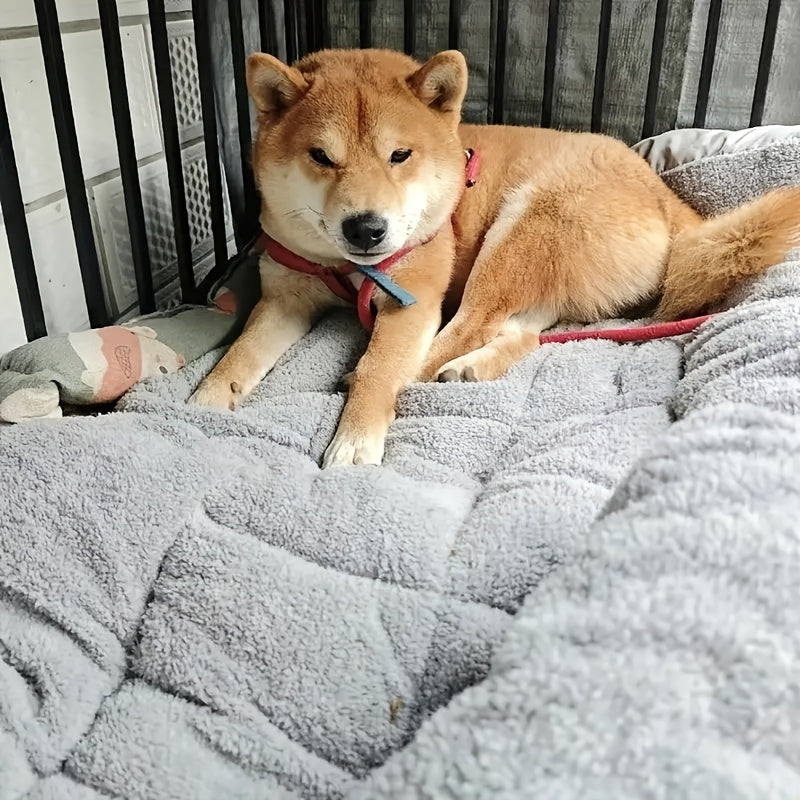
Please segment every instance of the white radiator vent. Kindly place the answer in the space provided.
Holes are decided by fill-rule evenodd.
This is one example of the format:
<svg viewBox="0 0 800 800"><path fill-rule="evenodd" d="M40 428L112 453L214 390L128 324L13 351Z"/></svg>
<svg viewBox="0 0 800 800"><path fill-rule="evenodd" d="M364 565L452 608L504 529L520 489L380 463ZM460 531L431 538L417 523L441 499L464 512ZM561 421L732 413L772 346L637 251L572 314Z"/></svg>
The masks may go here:
<svg viewBox="0 0 800 800"><path fill-rule="evenodd" d="M49 332L56 334L87 328L88 319L58 153L32 0L0 2L0 74L6 99L45 318ZM136 308L137 296L127 219L121 183L96 0L57 0L60 22L82 24L62 29L62 40L85 181L110 313L121 316ZM157 304L162 308L174 303L179 294L170 193L164 154L147 0L116 0L121 22L121 39ZM214 259L196 55L190 0L165 0L174 92L182 151L194 270L199 281L214 264ZM0 232L0 294L15 298L0 302L0 354L26 341L15 292L6 291L15 282L4 230ZM222 186L229 254L235 249L226 186Z"/></svg>
<svg viewBox="0 0 800 800"><path fill-rule="evenodd" d="M108 274L107 290L116 312L123 315L136 301L136 283L122 186L119 178L114 178L93 188L93 199L97 214L98 228ZM174 232L166 162L161 160L141 167L139 172L154 285L157 293L172 282L177 272ZM184 176L195 272L198 282L211 264L204 259L213 248L206 162L202 143L184 149ZM226 202L225 209L227 226L230 232L230 215Z"/></svg>
<svg viewBox="0 0 800 800"><path fill-rule="evenodd" d="M202 115L199 86L197 75L197 59L192 22L173 22L168 27L171 59L177 116L182 141L198 138L202 136Z"/></svg>

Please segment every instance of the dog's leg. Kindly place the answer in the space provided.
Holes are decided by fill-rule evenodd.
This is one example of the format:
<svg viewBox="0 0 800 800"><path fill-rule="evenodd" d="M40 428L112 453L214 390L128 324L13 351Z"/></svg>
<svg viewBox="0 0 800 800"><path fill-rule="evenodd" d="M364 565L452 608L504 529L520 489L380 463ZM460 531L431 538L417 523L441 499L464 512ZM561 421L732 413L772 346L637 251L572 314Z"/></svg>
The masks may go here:
<svg viewBox="0 0 800 800"><path fill-rule="evenodd" d="M488 322L476 311L471 314L463 303L453 318L436 336L428 352L418 377L422 381L429 381L436 378L443 364L447 363L468 352L481 348L494 337L502 326L502 320Z"/></svg>
<svg viewBox="0 0 800 800"><path fill-rule="evenodd" d="M631 188L608 187L600 180L582 188L582 175L578 171L572 179L575 191L567 192L563 186L520 186L509 194L487 234L467 280L457 314L435 339L421 375L422 380L488 380L504 374L513 364L538 346L539 334L562 318L587 322L609 316L652 297L658 287L670 241L669 228L660 205L650 197L635 204L624 193L636 192L636 175ZM606 217L598 219L598 208L604 208Z"/></svg>
<svg viewBox="0 0 800 800"><path fill-rule="evenodd" d="M420 375L421 380L436 379L444 365L470 352L481 349L499 335L510 315L522 310L529 304L534 282L527 279L520 267L526 262L516 258L522 244L518 225L529 209L535 189L530 185L522 185L510 192L484 239L483 244L467 279L459 308L453 318L435 338ZM530 245L523 258L531 255Z"/></svg>
<svg viewBox="0 0 800 800"><path fill-rule="evenodd" d="M406 308L387 307L379 311L369 345L352 374L349 396L335 435L324 456L323 467L358 464L380 464L383 456L385 439L389 426L395 417L395 403L400 392L416 378L440 322L441 298L426 299Z"/></svg>
<svg viewBox="0 0 800 800"><path fill-rule="evenodd" d="M515 315L504 322L495 336L482 346L448 361L434 371L439 382L459 381L477 381L492 380L505 374L511 366L538 347L540 333L557 321L557 317L551 313L537 310Z"/></svg>
<svg viewBox="0 0 800 800"><path fill-rule="evenodd" d="M313 310L311 306L301 303L287 303L285 298L261 299L253 310L242 332L224 356L191 397L189 402L222 409L235 409L273 367L278 359L310 330L313 323Z"/></svg>

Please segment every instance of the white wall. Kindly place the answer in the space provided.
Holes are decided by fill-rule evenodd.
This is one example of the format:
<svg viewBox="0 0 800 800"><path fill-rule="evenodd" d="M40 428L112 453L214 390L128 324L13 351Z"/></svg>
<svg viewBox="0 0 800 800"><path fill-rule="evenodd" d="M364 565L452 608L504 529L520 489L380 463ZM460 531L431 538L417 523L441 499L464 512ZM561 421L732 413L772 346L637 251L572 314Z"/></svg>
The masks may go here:
<svg viewBox="0 0 800 800"><path fill-rule="evenodd" d="M89 327L49 101L33 0L0 3L0 68L46 321L51 334ZM136 308L135 282L125 213L96 0L57 0L64 52L88 197L109 307L114 316L124 316ZM117 0L127 81L157 301L163 308L178 297L169 189L163 149L146 0ZM182 145L187 198L198 279L213 265L211 230L194 45L189 0L166 0L174 82ZM4 227L0 232L0 354L26 342Z"/></svg>

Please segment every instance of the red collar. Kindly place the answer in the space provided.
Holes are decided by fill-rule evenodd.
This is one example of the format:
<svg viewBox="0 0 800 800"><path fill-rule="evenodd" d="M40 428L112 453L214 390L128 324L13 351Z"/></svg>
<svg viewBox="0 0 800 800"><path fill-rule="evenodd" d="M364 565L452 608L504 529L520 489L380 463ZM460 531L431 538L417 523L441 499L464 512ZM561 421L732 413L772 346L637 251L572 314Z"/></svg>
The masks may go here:
<svg viewBox="0 0 800 800"><path fill-rule="evenodd" d="M374 317L371 306L371 301L374 290L374 282L365 276L358 292L346 276L355 271L354 265L347 262L338 268L326 267L308 260L290 250L263 232L256 241L252 252L260 254L265 252L276 262L290 269L320 278L335 295L349 303L356 305L359 318L365 329L371 331L374 323ZM378 271L385 272L415 248L407 246L372 267Z"/></svg>
<svg viewBox="0 0 800 800"><path fill-rule="evenodd" d="M290 250L263 232L256 239L252 252L259 255L265 252L276 262L290 269L320 278L334 294L345 301L356 305L360 321L364 328L371 332L374 324L374 316L371 304L375 283L366 276L358 292L346 276L355 270L355 266L349 262L335 268L323 266L308 260ZM475 185L480 169L480 157L479 152L470 148L466 150L465 187L470 188ZM384 273L414 249L414 246L403 248L372 267Z"/></svg>
<svg viewBox="0 0 800 800"><path fill-rule="evenodd" d="M480 152L469 147L465 152L467 161L465 170L466 178L465 187L469 188L473 187L476 183L479 175L481 162Z"/></svg>

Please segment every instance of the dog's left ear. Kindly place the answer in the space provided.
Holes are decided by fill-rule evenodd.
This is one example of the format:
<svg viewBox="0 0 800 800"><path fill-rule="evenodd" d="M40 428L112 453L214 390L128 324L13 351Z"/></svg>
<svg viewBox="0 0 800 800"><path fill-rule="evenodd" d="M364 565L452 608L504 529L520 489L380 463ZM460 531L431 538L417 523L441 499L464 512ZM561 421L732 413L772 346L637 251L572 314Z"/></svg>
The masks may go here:
<svg viewBox="0 0 800 800"><path fill-rule="evenodd" d="M465 58L458 50L447 50L436 54L408 79L408 84L420 100L431 108L442 112L459 116L466 92L468 80L468 72Z"/></svg>

